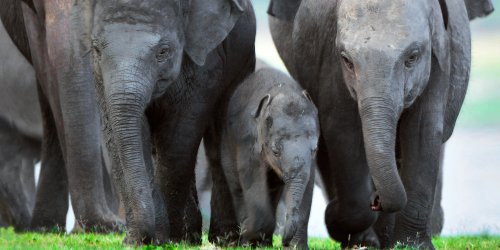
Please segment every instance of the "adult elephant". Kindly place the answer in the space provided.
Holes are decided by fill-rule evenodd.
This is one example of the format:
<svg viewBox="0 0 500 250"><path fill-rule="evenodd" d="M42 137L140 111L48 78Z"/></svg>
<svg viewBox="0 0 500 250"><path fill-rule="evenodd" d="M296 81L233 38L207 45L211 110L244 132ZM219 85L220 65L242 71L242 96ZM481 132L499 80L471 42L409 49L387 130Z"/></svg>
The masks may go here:
<svg viewBox="0 0 500 250"><path fill-rule="evenodd" d="M443 144L450 136L464 98L469 78L470 60L470 35L468 14L463 0L389 1L338 1L314 0L292 1L301 5L288 3L287 8L278 0L273 0L270 9L270 24L274 40L279 52L291 74L309 91L319 110L322 136L318 153L319 170L331 201L327 208L325 218L330 235L344 245L365 244L379 246L379 241L371 227L380 215L378 228L382 247L392 247L396 242L424 248L433 248L429 224L431 211L434 203Z"/></svg>
<svg viewBox="0 0 500 250"><path fill-rule="evenodd" d="M255 20L250 0L195 0L187 1L133 0L89 1L75 1L72 6L71 33L69 46L71 57L67 74L72 85L88 88L87 84L95 79L97 94L104 133L109 151L113 157L114 175L120 190L126 210L127 235L124 242L134 244L182 240L186 238L192 242L200 242L201 225L188 231L184 229L193 225L184 219L200 218L198 207L192 210L188 216L184 216L186 204L194 188L194 169L198 147L203 136L212 170L214 185L210 239L216 241L238 231L224 177L220 169L220 154L216 151L220 133L218 118L224 111L225 103L232 89L248 74L253 71L255 63L254 47L255 31ZM151 155L155 153L155 169Z"/></svg>
<svg viewBox="0 0 500 250"><path fill-rule="evenodd" d="M68 191L71 195L73 207L77 221L86 231L107 231L120 229L122 223L112 210L117 210L117 201L115 195L106 196L106 190L111 192L111 184L106 177L101 150L101 143L96 101L91 88L81 90L60 81L64 56L63 50L64 36L70 33L64 30L65 18L64 8L55 8L60 1L31 1L1 0L0 17L9 36L3 34L2 41L11 39L25 58L20 60L17 50L13 49L6 51L6 56L9 60L1 65L12 69L2 73L2 107L0 116L7 121L8 130L5 134L11 137L28 138L41 145L31 154L41 158L41 170L32 217L30 225L32 229L52 230L56 228L65 228L68 205ZM28 148L18 148L17 154L8 151L8 147L3 147L1 151L11 157L20 157L29 152ZM18 199L22 194L6 197L2 202L13 204L13 200ZM16 172L18 169L4 165L5 169ZM28 168L32 176L33 164L32 160ZM30 74L34 67L36 74ZM72 92L76 97L68 97ZM8 65L16 62L20 65ZM24 72L15 76L20 70ZM9 147L16 146L11 143ZM56 14L58 19L53 19Z"/></svg>

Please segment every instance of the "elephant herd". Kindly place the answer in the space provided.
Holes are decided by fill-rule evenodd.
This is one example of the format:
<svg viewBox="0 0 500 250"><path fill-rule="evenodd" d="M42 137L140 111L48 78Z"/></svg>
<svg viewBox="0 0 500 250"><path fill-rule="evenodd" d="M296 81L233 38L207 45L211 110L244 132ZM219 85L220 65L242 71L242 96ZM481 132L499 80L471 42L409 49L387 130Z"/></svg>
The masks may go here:
<svg viewBox="0 0 500 250"><path fill-rule="evenodd" d="M275 45L292 78L268 66L256 69L255 46L256 22L251 0L0 0L0 89L0 226L13 226L18 230L51 230L65 227L69 193L77 222L84 231L101 232L126 231L125 244L160 244L183 241L200 245L202 233L195 169L198 150L203 143L212 183L209 241L219 245L270 245L277 222L276 212L280 199L285 203L282 242L284 247L307 249L307 229L314 183L320 183L329 203L325 212L325 222L330 236L344 247L363 245L388 249L397 243L433 250L431 239L442 228L441 186L444 145L451 135L467 89L471 60L470 20L493 12L492 0L349 0L271 0L268 11L270 28ZM40 160L41 167L37 186L34 180L34 164ZM118 216L121 206L125 216Z"/></svg>

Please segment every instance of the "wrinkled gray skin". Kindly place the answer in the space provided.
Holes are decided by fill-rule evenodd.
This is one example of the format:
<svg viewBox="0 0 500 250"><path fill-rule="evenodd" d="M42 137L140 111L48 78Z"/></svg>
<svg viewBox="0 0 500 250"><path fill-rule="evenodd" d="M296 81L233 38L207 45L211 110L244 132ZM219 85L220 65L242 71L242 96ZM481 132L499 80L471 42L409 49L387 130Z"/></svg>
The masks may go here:
<svg viewBox="0 0 500 250"><path fill-rule="evenodd" d="M271 30L278 50L291 74L310 93L319 110L321 130L320 147L318 153L318 167L331 201L327 208L325 219L330 235L344 245L365 244L390 248L397 242L424 248L433 248L429 226L430 216L434 203L443 143L450 137L467 88L470 66L470 36L468 15L464 2L459 0L393 1L384 0L359 1L303 0L293 22L286 19L270 18ZM379 217L381 225L377 225L378 235L382 235L380 243L371 227Z"/></svg>
<svg viewBox="0 0 500 250"><path fill-rule="evenodd" d="M212 201L212 221L209 239L218 242L218 238L234 236L238 226L230 202L230 195L220 168L220 156L216 146L221 137L217 122L225 98L230 92L254 67L255 61L254 50L255 22L250 2L246 0L197 0L187 1L173 0L127 1L123 0L95 1L79 1L72 6L71 31L68 76L72 86L81 86L87 88L95 81L99 109L107 147L113 159L113 172L125 205L127 233L124 243L136 244L186 240L197 244L201 238L201 218L198 210L194 182L194 171L197 150L203 136L212 171L215 192Z"/></svg>
<svg viewBox="0 0 500 250"><path fill-rule="evenodd" d="M57 217L44 218L50 223L42 226L51 230L57 226L63 229L67 211L67 199L65 204L55 203L51 199L59 193L67 197L68 193L63 193L64 190L54 190L46 200L38 205L37 209L33 212L35 200L35 187L34 164L40 160L42 139L43 122L40 107L34 69L18 49L0 22L0 58L10 58L0 63L0 112L1 128L0 139L1 143L0 182L0 207L5 208L2 213L5 226L12 225L18 230L24 230L29 229L32 217L32 213L40 219L39 214L40 210L48 211L53 210L60 211ZM118 212L118 197L109 177L108 171L103 168L104 185L107 204L114 212ZM40 183L60 185L66 185L67 176L57 180L58 175L40 176ZM39 192L37 199L44 199L43 192ZM39 189L44 190L44 184L39 184ZM53 223L60 220L61 224Z"/></svg>
<svg viewBox="0 0 500 250"><path fill-rule="evenodd" d="M319 124L317 118L317 110L306 92L294 81L289 77L275 69L266 68L257 71L248 77L235 91L229 102L222 137L221 147L223 167L230 188L241 229L242 243L272 245L272 237L276 224L276 208L283 192L286 205L286 219L284 223L283 246L291 246L303 249L307 248L307 228L314 184L315 157L319 133Z"/></svg>
<svg viewBox="0 0 500 250"><path fill-rule="evenodd" d="M37 230L42 230L58 228L64 229L68 207L68 191L71 195L72 204L77 222L87 231L119 231L123 222L115 214L108 204L104 186L111 183L106 179L101 147L101 139L95 94L89 84L73 85L64 79L68 74L69 62L66 43L69 39L69 14L71 2L48 0L21 1L17 0L0 0L0 16L11 39L24 56L33 66L36 73L37 85L43 128L41 162L41 170L30 228Z"/></svg>

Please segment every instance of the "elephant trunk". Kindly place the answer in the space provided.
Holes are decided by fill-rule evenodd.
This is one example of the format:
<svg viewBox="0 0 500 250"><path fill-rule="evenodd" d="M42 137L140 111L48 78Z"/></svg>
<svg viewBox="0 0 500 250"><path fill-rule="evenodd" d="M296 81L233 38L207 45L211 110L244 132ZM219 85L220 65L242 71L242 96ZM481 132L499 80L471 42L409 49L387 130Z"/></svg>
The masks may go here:
<svg viewBox="0 0 500 250"><path fill-rule="evenodd" d="M135 72L142 72L136 70L125 70L115 71L108 75L104 75L105 97L107 109L108 120L106 126L110 127L108 138L111 138L113 145L113 153L115 161L119 166L115 166L115 173L117 181L121 182L121 193L127 208L127 227L133 230L129 230L128 234L138 234L133 236L149 237L153 238L155 230L154 207L152 195L151 178L148 173L146 168L143 147L143 126L144 112L151 96L151 92L147 86L151 85L148 80L142 79ZM130 74L121 72L131 72Z"/></svg>
<svg viewBox="0 0 500 250"><path fill-rule="evenodd" d="M395 146L397 129L397 125L400 113L393 101L390 99L378 97L370 97L368 98L360 99L359 108L361 119L367 160L375 187L377 195L372 205L372 210L382 210L386 212L393 212L402 210L405 206L407 201L406 193L398 172L395 155Z"/></svg>
<svg viewBox="0 0 500 250"><path fill-rule="evenodd" d="M305 164L302 160L300 163L297 157L294 166L289 170L287 170L284 174L284 179L285 185L284 189L285 195L285 204L287 209L283 237L283 245L286 246L290 244L294 239L300 239L302 235L296 235L300 232L307 232L307 230L299 230L303 223L304 218L308 218L308 214L303 214L309 212L309 210L305 209L302 201L305 200L306 190L310 178L311 170L311 164ZM288 171L294 174L291 175L287 175Z"/></svg>

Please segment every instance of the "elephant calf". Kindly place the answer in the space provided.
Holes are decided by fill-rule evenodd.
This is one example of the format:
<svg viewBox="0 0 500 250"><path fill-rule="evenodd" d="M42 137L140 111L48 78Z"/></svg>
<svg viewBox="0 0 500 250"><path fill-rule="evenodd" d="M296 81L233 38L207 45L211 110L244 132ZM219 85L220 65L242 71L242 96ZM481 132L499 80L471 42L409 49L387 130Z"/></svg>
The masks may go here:
<svg viewBox="0 0 500 250"><path fill-rule="evenodd" d="M235 91L230 100L225 118L221 144L222 160L223 169L227 179L241 228L242 244L272 244L272 236L275 226L275 214L277 205L284 187L284 196L287 209L283 240L283 246L293 245L302 248L307 248L307 229L313 189L315 158L319 134L318 112L307 93L291 78L276 70L264 68L249 76Z"/></svg>

